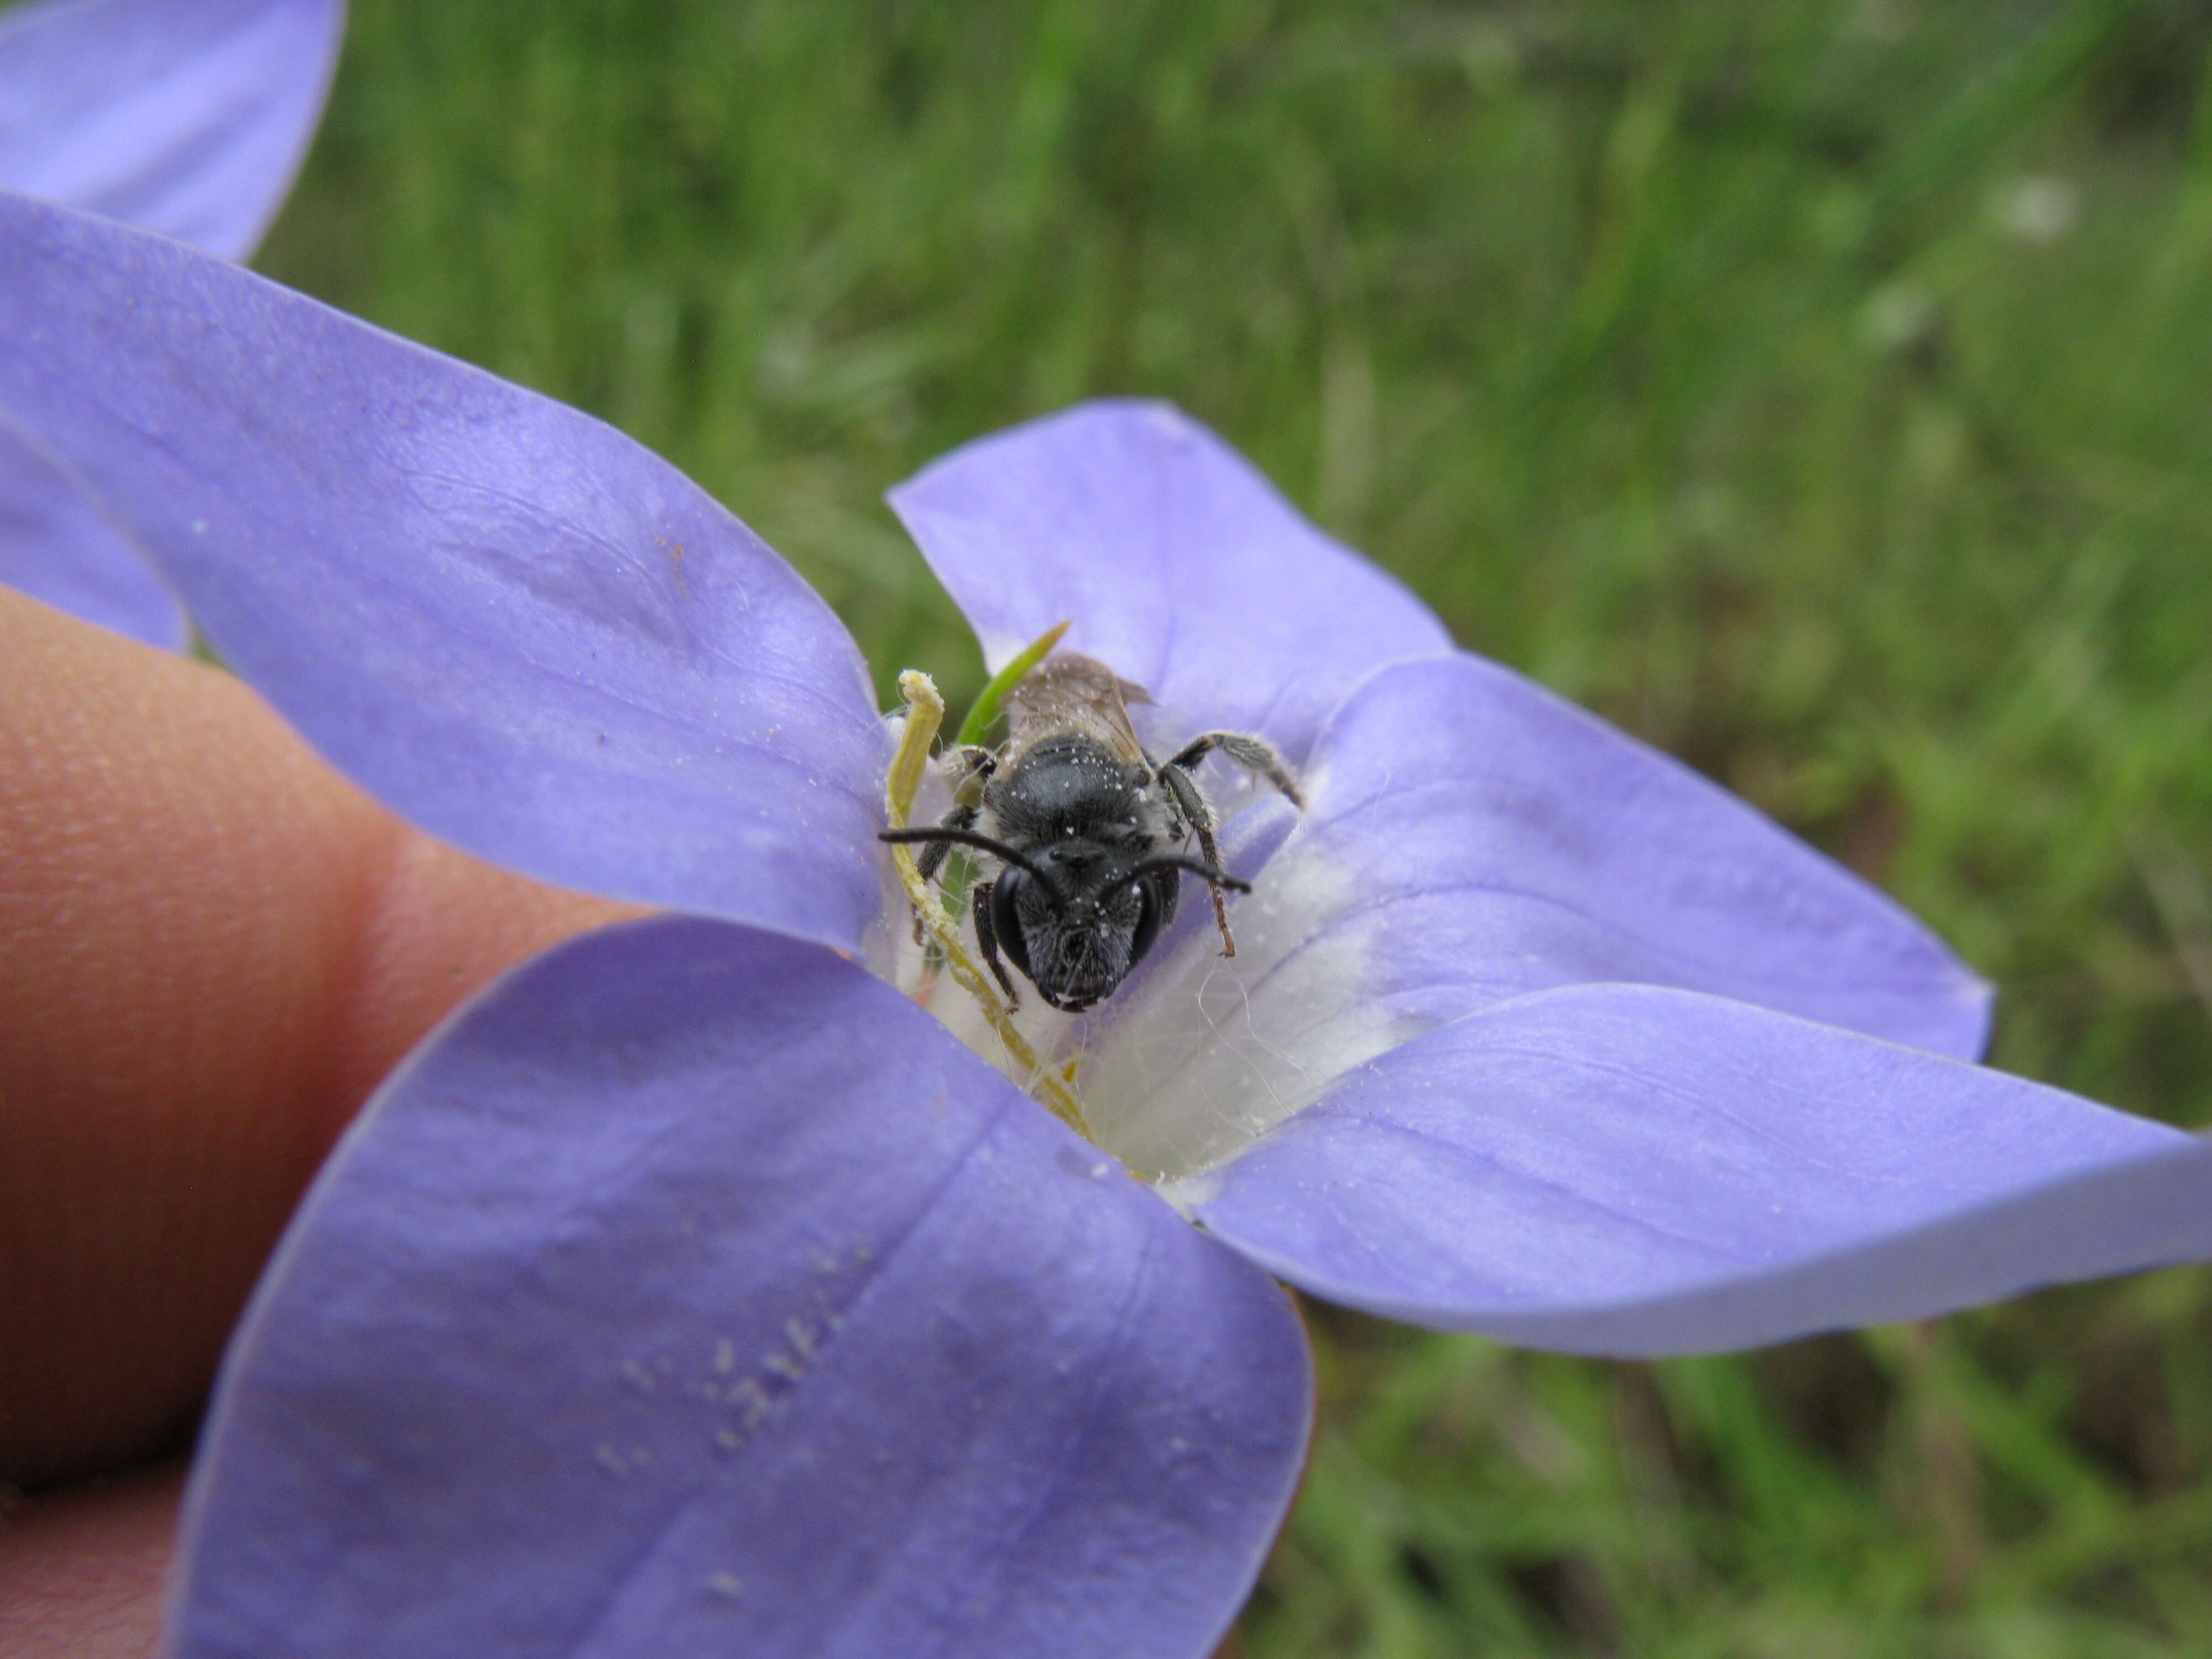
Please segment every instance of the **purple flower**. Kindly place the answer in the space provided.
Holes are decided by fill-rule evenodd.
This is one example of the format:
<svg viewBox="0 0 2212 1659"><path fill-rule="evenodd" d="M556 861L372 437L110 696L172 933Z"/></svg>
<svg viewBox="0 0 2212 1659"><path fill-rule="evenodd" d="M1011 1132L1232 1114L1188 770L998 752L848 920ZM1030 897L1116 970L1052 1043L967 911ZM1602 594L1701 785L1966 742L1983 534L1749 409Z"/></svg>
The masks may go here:
<svg viewBox="0 0 2212 1659"><path fill-rule="evenodd" d="M217 648L341 768L426 829L536 877L684 912L586 936L519 969L456 1017L386 1084L303 1205L234 1344L195 1480L172 1647L180 1656L1203 1655L1237 1611L1291 1497L1310 1419L1309 1362L1280 1279L1350 1306L1588 1353L1675 1353L1936 1312L2040 1284L2212 1255L2212 1150L2192 1137L1978 1066L1986 991L1896 906L1687 771L1498 667L1451 651L1440 625L1389 579L1318 534L1209 434L1158 404L1094 404L963 449L895 492L894 503L999 665L1049 625L1153 692L1155 739L1218 726L1260 732L1304 772L1309 811L1227 787L1239 956L1218 957L1200 904L1091 1016L1026 1015L1025 1037L1072 1076L1095 1142L1067 1130L947 1029L970 1018L946 984L930 1013L861 965L895 963L906 917L878 843L890 744L851 640L816 596L754 536L665 464L596 422L179 247L63 210L0 199L0 404L91 482L154 556Z"/></svg>
<svg viewBox="0 0 2212 1659"><path fill-rule="evenodd" d="M343 0L42 0L0 18L0 188L65 204L170 235L228 258L244 259L258 243L288 190L321 112L343 32ZM184 611L129 540L51 456L0 426L0 581L64 611L154 645L181 649L190 636Z"/></svg>

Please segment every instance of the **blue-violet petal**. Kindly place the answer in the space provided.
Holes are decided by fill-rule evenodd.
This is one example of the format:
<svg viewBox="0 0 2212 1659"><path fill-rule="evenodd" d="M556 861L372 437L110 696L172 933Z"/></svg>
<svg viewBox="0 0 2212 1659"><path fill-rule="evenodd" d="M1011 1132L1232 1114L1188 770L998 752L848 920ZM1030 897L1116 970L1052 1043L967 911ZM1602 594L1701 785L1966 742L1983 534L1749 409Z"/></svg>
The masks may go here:
<svg viewBox="0 0 2212 1659"><path fill-rule="evenodd" d="M153 230L231 259L251 252L286 194L322 112L343 29L341 0L46 0L0 18L0 185Z"/></svg>
<svg viewBox="0 0 2212 1659"><path fill-rule="evenodd" d="M214 647L341 769L418 826L526 875L612 896L719 915L852 948L883 902L877 845L885 741L857 647L817 595L744 526L651 452L580 412L378 331L218 260L88 216L0 196L0 404L82 477L167 576Z"/></svg>
<svg viewBox="0 0 2212 1659"><path fill-rule="evenodd" d="M1528 995L1434 1031L1361 1067L1243 1157L1188 1182L1177 1195L1218 1235L1315 1295L1397 1318L1574 1352L1640 1356L1726 1349L1872 1322L1923 1317L2048 1285L2212 1256L2212 1144L2015 1077L1717 998L1647 987L1583 986Z"/></svg>
<svg viewBox="0 0 2212 1659"><path fill-rule="evenodd" d="M1313 778L1307 835L1270 876L1277 884L1320 881L1299 867L1310 860L1342 872L1340 909L1327 928L1362 933L1370 957L1370 990L1401 1014L1429 1027L1508 997L1560 984L1618 980L1704 991L1971 1060L1982 1052L1990 993L1923 925L1893 901L1686 767L1506 669L1467 655L1396 666L1363 686L1330 720Z"/></svg>
<svg viewBox="0 0 2212 1659"><path fill-rule="evenodd" d="M385 1086L297 1217L229 1357L191 1496L173 1632L175 1659L316 1652L362 1659L723 1659L733 1653L913 1659L1202 1659L1235 1615L1290 1499L1310 1427L1310 1364L1285 1294L1057 1123L897 994L826 950L723 923L665 917L587 936L518 969L461 1015Z"/></svg>
<svg viewBox="0 0 2212 1659"><path fill-rule="evenodd" d="M179 604L125 535L69 477L65 470L0 415L0 582L70 614L158 647L176 651L189 643L190 628Z"/></svg>
<svg viewBox="0 0 2212 1659"><path fill-rule="evenodd" d="M1166 404L1116 400L1092 403L975 441L942 459L890 493L891 504L975 629L994 671L1055 622L1072 620L1065 648L1094 656L1148 690L1160 705L1168 741L1211 727L1261 734L1300 764L1328 712L1364 675L1385 663L1449 649L1440 622L1388 574L1316 531L1249 463L1191 418Z"/></svg>

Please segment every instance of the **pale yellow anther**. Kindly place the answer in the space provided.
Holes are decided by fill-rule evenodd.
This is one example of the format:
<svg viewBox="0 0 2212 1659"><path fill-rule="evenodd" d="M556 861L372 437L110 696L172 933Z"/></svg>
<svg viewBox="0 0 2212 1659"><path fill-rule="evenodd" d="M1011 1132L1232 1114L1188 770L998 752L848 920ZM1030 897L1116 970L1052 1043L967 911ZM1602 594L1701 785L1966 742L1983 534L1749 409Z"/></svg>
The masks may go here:
<svg viewBox="0 0 2212 1659"><path fill-rule="evenodd" d="M901 881L924 927L938 946L954 980L975 1000L1037 1097L1074 1131L1089 1137L1079 1103L1070 1087L1075 1063L1061 1073L1045 1067L1025 1037L1014 1027L1009 1011L959 938L957 925L921 874L908 847L896 844L890 849ZM912 669L901 673L897 684L906 704L905 726L886 777L886 812L891 829L905 829L945 713L945 704L929 675Z"/></svg>

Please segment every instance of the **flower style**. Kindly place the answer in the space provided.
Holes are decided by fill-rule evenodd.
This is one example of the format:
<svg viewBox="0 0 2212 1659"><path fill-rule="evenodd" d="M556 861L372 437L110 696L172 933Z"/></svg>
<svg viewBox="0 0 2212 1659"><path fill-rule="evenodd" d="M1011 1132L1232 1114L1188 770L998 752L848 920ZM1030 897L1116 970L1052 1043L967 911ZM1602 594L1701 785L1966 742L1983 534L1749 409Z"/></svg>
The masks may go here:
<svg viewBox="0 0 2212 1659"><path fill-rule="evenodd" d="M326 97L343 27L343 0L41 0L0 19L0 187L62 203L159 232L234 260L247 258L273 218L304 155ZM154 645L181 649L190 636L179 604L98 507L46 458L0 428L0 580L59 609Z"/></svg>
<svg viewBox="0 0 2212 1659"><path fill-rule="evenodd" d="M1195 903L1119 993L1088 1016L1024 1015L1054 1066L1072 1059L1092 1139L1071 1133L866 963L893 964L906 921L878 842L890 745L850 637L788 566L673 470L597 422L184 249L67 211L0 198L0 407L88 480L149 551L219 650L341 769L427 830L532 875L681 912L587 935L517 969L455 1017L384 1085L306 1200L235 1339L193 1484L173 1655L1203 1655L1234 1615L1291 1498L1310 1421L1310 1363L1280 1279L1355 1308L1582 1352L1656 1355L1937 1312L2048 1282L2212 1255L2212 1146L1979 1066L1986 991L1896 906L1691 773L1504 670L1462 653L1409 594L1313 529L1211 434L1158 404L1093 404L963 449L893 493L894 504L999 667L1048 627L1152 691L1155 741L1216 726L1261 733L1304 773L1309 811L1261 796L1225 826L1240 954L1220 959Z"/></svg>

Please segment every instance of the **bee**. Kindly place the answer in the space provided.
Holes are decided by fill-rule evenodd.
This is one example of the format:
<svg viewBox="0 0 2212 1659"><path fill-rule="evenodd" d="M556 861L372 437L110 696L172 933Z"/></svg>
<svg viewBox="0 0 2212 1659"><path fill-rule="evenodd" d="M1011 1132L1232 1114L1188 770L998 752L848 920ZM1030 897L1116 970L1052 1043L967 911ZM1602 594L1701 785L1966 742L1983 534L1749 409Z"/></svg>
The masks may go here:
<svg viewBox="0 0 2212 1659"><path fill-rule="evenodd" d="M1163 763L1144 751L1129 719L1127 704L1152 698L1089 657L1062 653L1046 659L1008 694L1010 734L1001 748L963 747L951 757L956 804L936 826L881 832L884 842L926 845L916 863L925 879L933 879L951 847L972 848L998 861L995 872L974 887L971 907L980 951L1012 1006L1020 1002L1001 956L1030 981L1048 1006L1072 1012L1089 1009L1116 989L1176 917L1182 876L1191 873L1207 883L1225 956L1236 954L1222 894L1250 887L1221 868L1212 813L1193 775L1205 756L1217 751L1259 775L1303 810L1296 780L1272 747L1257 737L1216 730L1195 738Z"/></svg>

